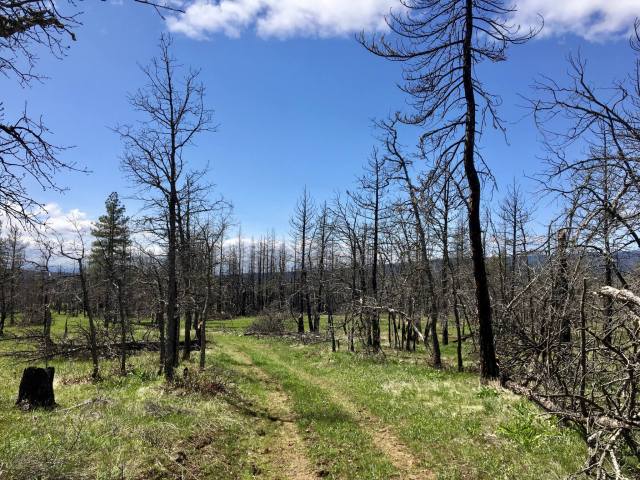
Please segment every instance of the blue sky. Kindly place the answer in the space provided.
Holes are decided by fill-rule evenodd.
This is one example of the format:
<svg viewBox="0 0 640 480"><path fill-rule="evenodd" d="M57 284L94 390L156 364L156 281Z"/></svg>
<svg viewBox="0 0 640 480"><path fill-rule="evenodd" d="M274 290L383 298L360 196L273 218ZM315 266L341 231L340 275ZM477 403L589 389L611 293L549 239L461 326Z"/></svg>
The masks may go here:
<svg viewBox="0 0 640 480"><path fill-rule="evenodd" d="M174 53L181 63L201 69L209 106L215 109L219 132L201 137L188 157L195 162L210 162L210 179L235 206L235 217L242 222L244 235L259 235L272 229L286 235L291 210L305 183L318 201L331 198L334 191L349 188L374 144L370 121L405 107L405 98L395 85L400 78L400 66L371 56L353 40L353 32L365 27L379 30L381 15L391 0L353 0L362 15L354 15L342 1L283 0L276 8L270 0L225 0L220 4L195 3L200 10L169 22L174 34ZM8 119L27 102L30 113L43 115L56 143L76 146L63 155L90 169L92 174L63 174L59 181L70 188L63 196L52 192L34 192L41 201L56 204L55 215L63 215L75 208L90 220L101 213L105 197L113 190L127 196L131 190L119 169L120 139L108 128L135 120L125 96L144 83L139 67L155 55L159 36L168 26L153 10L138 5L89 2L83 4L82 25L64 60L56 60L43 53L37 69L51 78L22 90L13 79L0 79ZM500 185L507 185L515 177L528 187L526 176L540 170L541 147L538 134L518 95L532 95L529 86L538 74L564 79L567 55L581 51L594 82L604 85L631 72L633 57L624 34L640 7L626 1L570 0L558 7L546 0L524 0L523 19L528 21L539 8L548 20L545 34L527 45L511 49L509 61L482 68L487 87L504 98L501 113L508 126L509 146L498 135L488 134L482 141L482 150ZM325 11L309 6L322 4Z"/></svg>

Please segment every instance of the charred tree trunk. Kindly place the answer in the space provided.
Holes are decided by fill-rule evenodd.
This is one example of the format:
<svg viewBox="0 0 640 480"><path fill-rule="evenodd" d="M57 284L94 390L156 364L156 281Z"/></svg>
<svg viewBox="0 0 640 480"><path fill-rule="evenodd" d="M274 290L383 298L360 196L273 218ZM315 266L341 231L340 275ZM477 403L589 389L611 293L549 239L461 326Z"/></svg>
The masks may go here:
<svg viewBox="0 0 640 480"><path fill-rule="evenodd" d="M185 311L184 337L183 360L190 359L191 344L192 343L191 336L191 332L193 320L193 314L191 309Z"/></svg>
<svg viewBox="0 0 640 480"><path fill-rule="evenodd" d="M474 4L473 0L466 0L465 9L465 29L463 41L463 84L466 103L465 134L463 160L465 174L469 187L468 210L469 237L471 249L476 292L479 326L480 356L480 365L481 377L486 380L499 378L499 369L495 352L491 304L482 239L482 230L480 217L481 203L481 186L475 162L476 109L475 92L473 82L473 51L472 42L474 17L473 12Z"/></svg>
<svg viewBox="0 0 640 480"><path fill-rule="evenodd" d="M122 375L126 375L126 362L127 352L126 341L127 323L126 312L122 282L118 279L117 285L118 305L120 324L120 338L121 342L120 361L120 371Z"/></svg>
<svg viewBox="0 0 640 480"><path fill-rule="evenodd" d="M42 368L34 367L28 367L23 372L22 378L20 383L18 396L16 404L28 409L40 407L51 407L55 406L55 401L53 385L55 370L53 367Z"/></svg>
<svg viewBox="0 0 640 480"><path fill-rule="evenodd" d="M569 290L568 269L567 252L566 254L568 238L567 230L563 229L558 232L558 244L557 248L558 266L558 270L553 300L554 312L560 319L560 341L566 343L571 341L571 322L569 317L564 311L564 304L567 298Z"/></svg>
<svg viewBox="0 0 640 480"><path fill-rule="evenodd" d="M167 265L168 281L167 304L167 338L165 346L165 377L168 382L173 382L174 376L174 369L178 359L178 348L179 328L177 303L178 295L177 275L176 266L176 251L177 243L176 228L177 218L176 214L177 194L175 181L171 182L168 206L169 213ZM175 158L172 158L170 178L175 179L177 175Z"/></svg>
<svg viewBox="0 0 640 480"><path fill-rule="evenodd" d="M93 367L92 374L92 378L95 379L99 378L99 365L97 345L96 332L92 309L89 298L88 287L86 281L86 276L84 270L82 258L77 259L78 264L84 307L89 323L89 337L90 349Z"/></svg>

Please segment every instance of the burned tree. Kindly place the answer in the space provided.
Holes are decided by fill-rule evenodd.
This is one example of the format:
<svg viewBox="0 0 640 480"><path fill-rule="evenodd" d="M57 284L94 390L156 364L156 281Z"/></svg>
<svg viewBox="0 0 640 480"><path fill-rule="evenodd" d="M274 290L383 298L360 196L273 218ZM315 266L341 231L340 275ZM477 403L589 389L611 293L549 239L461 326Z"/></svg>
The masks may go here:
<svg viewBox="0 0 640 480"><path fill-rule="evenodd" d="M163 231L166 253L167 274L166 307L167 335L165 366L165 374L167 381L171 382L178 360L179 316L178 301L179 193L187 176L185 157L185 150L194 140L197 135L215 130L212 124L212 111L206 108L204 102L204 86L198 81L198 71L189 70L183 77L179 76L179 66L170 51L171 39L163 35L160 40L160 57L153 60L143 71L149 84L130 97L130 104L145 117L137 126L122 126L117 129L125 146L122 162L123 167L146 201L149 208L161 212L160 218L162 223L157 227Z"/></svg>
<svg viewBox="0 0 640 480"><path fill-rule="evenodd" d="M305 188L297 203L294 214L290 221L294 236L300 247L300 287L298 295L299 314L298 321L298 333L304 333L304 315L306 310L310 332L314 332L314 325L311 312L312 308L310 298L310 293L307 270L309 254L309 245L311 238L311 233L315 219L315 205L305 186Z"/></svg>
<svg viewBox="0 0 640 480"><path fill-rule="evenodd" d="M477 74L477 67L484 60L505 61L507 46L525 42L534 35L534 31L521 34L507 22L512 11L504 0L409 0L402 3L404 7L387 15L387 22L392 33L367 38L362 34L359 41L371 52L388 60L404 62L404 89L414 100L415 113L398 117L404 123L423 127L422 140L425 149L457 166L461 159L466 183L469 229L480 331L481 376L485 379L497 378L499 373L494 344L491 303L482 241L481 208L481 187L478 165L482 160L477 150L478 125L490 121L497 127L502 128L496 109L500 100L485 90ZM490 118L478 119L477 112Z"/></svg>
<svg viewBox="0 0 640 480"><path fill-rule="evenodd" d="M329 294L327 286L327 260L329 245L331 238L331 220L329 210L325 201L319 212L316 224L316 229L314 233L314 241L316 253L317 274L316 277L316 303L314 311L314 332L320 332L320 314L328 308L330 310L328 298Z"/></svg>
<svg viewBox="0 0 640 480"><path fill-rule="evenodd" d="M55 176L60 171L77 169L76 165L60 159L59 154L64 149L51 143L49 130L40 118L31 116L25 109L15 120L6 119L2 101L0 101L0 211L7 217L23 225L33 226L42 223L43 204L34 199L27 188L29 182L33 182L43 188L58 191L63 189L56 183ZM76 15L63 14L56 3L45 0L29 0L18 2L1 0L0 5L0 74L16 80L22 87L44 78L34 70L37 58L36 50L47 50L57 58L63 55L67 38L76 40L72 30L79 25Z"/></svg>
<svg viewBox="0 0 640 480"><path fill-rule="evenodd" d="M382 122L378 124L383 133L382 140L386 148L386 159L392 166L392 178L399 181L406 193L420 251L420 263L422 280L427 290L429 301L430 323L430 330L433 350L433 365L437 368L441 368L441 356L437 330L439 315L439 308L434 276L429 253L426 226L423 217L420 199L420 190L416 187L415 182L410 173L411 160L406 158L398 142L398 133L396 127L396 121Z"/></svg>
<svg viewBox="0 0 640 480"><path fill-rule="evenodd" d="M16 404L26 409L41 407L52 407L56 405L53 385L55 370L53 367L42 368L34 367L28 367L23 372L22 378L20 383L18 396Z"/></svg>
<svg viewBox="0 0 640 480"><path fill-rule="evenodd" d="M97 333L93 311L93 305L90 296L86 268L86 260L89 255L85 243L85 235L77 219L71 217L70 221L74 230L74 238L67 240L60 237L58 241L60 255L76 263L78 268L78 275L81 287L83 309L87 318L89 327L88 336L88 340L92 363L92 378L95 380L99 379L99 360L97 340Z"/></svg>
<svg viewBox="0 0 640 480"><path fill-rule="evenodd" d="M28 113L27 108L13 119L6 119L1 98L0 101L0 211L7 217L24 226L32 227L43 222L46 213L44 204L36 199L28 189L29 184L34 184L42 189L60 192L65 189L56 181L56 174L67 171L85 171L81 167L60 157L65 148L50 142L51 133L40 116ZM20 86L25 87L46 77L35 69L39 55L44 51L56 58L64 58L69 41L76 41L75 29L80 26L80 12L76 10L74 1L58 2L50 0L0 0L0 75L15 79ZM156 9L181 10L172 6L145 0L133 0L138 3L149 5Z"/></svg>
<svg viewBox="0 0 640 480"><path fill-rule="evenodd" d="M378 283L378 272L380 253L380 235L381 225L385 216L384 195L391 182L391 176L385 164L385 157L378 154L378 149L374 149L365 167L365 173L359 180L359 191L349 193L356 205L366 214L366 218L371 224L372 243L371 248L371 267L370 282L373 300L376 305L380 302ZM370 343L374 350L380 349L381 334L379 313L376 312L369 323L371 332Z"/></svg>

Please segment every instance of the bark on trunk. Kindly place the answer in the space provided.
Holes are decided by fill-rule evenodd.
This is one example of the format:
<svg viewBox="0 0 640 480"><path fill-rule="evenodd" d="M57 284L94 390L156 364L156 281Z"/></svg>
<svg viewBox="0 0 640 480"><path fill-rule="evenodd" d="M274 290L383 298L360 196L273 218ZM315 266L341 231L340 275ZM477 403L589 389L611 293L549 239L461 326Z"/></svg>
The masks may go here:
<svg viewBox="0 0 640 480"><path fill-rule="evenodd" d="M467 109L465 123L465 135L463 161L465 173L469 188L468 211L469 235L476 290L476 298L478 311L480 352L480 369L482 380L496 379L500 376L495 351L491 305L482 239L482 230L480 218L481 202L481 186L475 163L476 105L473 81L473 55L471 42L473 34L473 0L466 0L465 25L465 33L463 43L463 83Z"/></svg>
<svg viewBox="0 0 640 480"><path fill-rule="evenodd" d="M55 406L55 399L53 385L55 370L53 367L42 368L34 367L28 367L23 372L22 378L20 383L18 396L16 404L28 409L39 407L50 407Z"/></svg>

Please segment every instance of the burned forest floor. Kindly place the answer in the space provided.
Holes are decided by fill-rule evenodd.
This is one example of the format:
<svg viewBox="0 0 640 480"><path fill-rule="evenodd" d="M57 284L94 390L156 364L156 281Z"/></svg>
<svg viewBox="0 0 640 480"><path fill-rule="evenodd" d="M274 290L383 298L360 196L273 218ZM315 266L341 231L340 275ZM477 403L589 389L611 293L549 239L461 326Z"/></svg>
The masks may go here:
<svg viewBox="0 0 640 480"><path fill-rule="evenodd" d="M367 356L340 351L332 354L329 343L304 345L292 338L258 338L242 334L251 318L211 323L206 371L198 372L197 351L180 365L177 384L167 388L158 372L158 352L141 352L128 358L126 376L120 375L117 358L101 361L101 381L91 381L91 360L80 358L55 359L48 363L57 369L54 382L57 407L51 410L22 411L14 405L22 370L28 365L44 366L44 361L28 363L7 353L26 348L14 338L26 332L19 327L8 328L0 346L0 479L317 479L561 479L580 468L586 455L581 438L526 401L497 386L481 386L476 373L457 373L453 366L438 371L429 367L425 351L413 353L385 350L385 355ZM455 364L455 345L443 348L446 365ZM54 318L53 340L63 334L63 318Z"/></svg>

